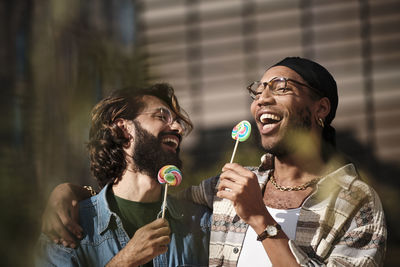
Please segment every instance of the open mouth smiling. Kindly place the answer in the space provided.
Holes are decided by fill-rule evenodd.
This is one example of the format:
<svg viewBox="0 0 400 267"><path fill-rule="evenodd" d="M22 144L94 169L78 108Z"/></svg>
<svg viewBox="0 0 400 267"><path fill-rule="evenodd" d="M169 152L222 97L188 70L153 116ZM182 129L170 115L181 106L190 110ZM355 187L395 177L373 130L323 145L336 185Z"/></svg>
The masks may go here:
<svg viewBox="0 0 400 267"><path fill-rule="evenodd" d="M161 137L161 143L167 146L175 151L176 151L179 146L180 140L180 138L178 136L169 134L167 134Z"/></svg>
<svg viewBox="0 0 400 267"><path fill-rule="evenodd" d="M260 113L258 119L260 123L261 121L262 127L263 130L267 129L272 128L278 124L282 119L283 118L279 115L270 113Z"/></svg>

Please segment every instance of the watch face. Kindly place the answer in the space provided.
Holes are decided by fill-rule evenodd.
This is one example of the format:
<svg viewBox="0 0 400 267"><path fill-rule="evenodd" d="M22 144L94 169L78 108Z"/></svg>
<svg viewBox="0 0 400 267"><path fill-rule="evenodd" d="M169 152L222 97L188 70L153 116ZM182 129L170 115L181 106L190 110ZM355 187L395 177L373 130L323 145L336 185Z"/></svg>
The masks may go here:
<svg viewBox="0 0 400 267"><path fill-rule="evenodd" d="M270 226L267 226L266 230L269 236L276 236L278 232L277 228L275 227L277 226L272 225L268 225Z"/></svg>

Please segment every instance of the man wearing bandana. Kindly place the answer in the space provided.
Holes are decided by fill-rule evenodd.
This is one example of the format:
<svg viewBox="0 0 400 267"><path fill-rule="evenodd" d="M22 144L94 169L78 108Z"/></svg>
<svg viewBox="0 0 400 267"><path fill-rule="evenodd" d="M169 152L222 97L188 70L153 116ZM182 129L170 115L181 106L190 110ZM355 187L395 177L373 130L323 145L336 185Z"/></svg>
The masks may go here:
<svg viewBox="0 0 400 267"><path fill-rule="evenodd" d="M199 186L193 186L184 192L183 197L213 209L213 216L211 233L209 266L383 266L387 234L382 206L377 193L362 180L355 166L335 149L335 131L331 124L335 116L338 103L338 96L336 82L329 72L322 66L314 61L297 57L288 57L268 68L259 81L251 83L247 89L253 101L250 109L260 134L261 144L266 153L259 167L247 168L235 163L225 164L220 175L203 181Z"/></svg>

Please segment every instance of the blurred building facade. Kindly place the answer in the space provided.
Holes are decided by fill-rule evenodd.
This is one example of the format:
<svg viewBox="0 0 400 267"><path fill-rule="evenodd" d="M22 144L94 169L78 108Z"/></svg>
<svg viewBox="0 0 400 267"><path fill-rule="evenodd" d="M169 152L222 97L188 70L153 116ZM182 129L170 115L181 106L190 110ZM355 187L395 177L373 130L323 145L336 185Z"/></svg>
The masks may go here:
<svg viewBox="0 0 400 267"><path fill-rule="evenodd" d="M221 170L225 154L230 154L233 148L233 141L230 137L232 127L239 121L245 119L252 120L249 110L250 100L245 88L251 82L260 78L266 68L286 56L300 56L316 60L332 73L338 84L340 101L334 125L338 135L338 147L366 167L377 178L370 181L378 191L388 212L388 222L391 227L390 256L400 252L399 246L394 246L400 239L400 232L395 226L400 220L398 209L400 180L400 89L400 0L336 0L328 1L306 0L106 0L68 1L46 0L15 0L0 2L0 56L1 112L0 135L0 208L5 211L0 234L2 243L0 249L5 266L29 266L31 262L32 248L40 228L40 215L49 191L58 183L68 181L80 184L96 184L90 175L85 147L89 128L89 113L94 104L115 88L158 81L169 82L174 86L181 103L194 122L195 129L184 145L185 164L191 175L198 171L200 179L206 177L201 171L216 167L210 173ZM256 165L262 152L248 141L240 146L236 160ZM391 257L386 266L396 266L396 257Z"/></svg>
<svg viewBox="0 0 400 267"><path fill-rule="evenodd" d="M197 171L219 162L222 167L224 152L231 151L233 144L230 135L232 127L238 122L244 119L252 120L249 110L250 99L245 89L249 83L260 78L267 68L286 56L300 56L315 60L327 68L338 82L339 104L333 125L337 132L337 146L355 162L381 196L387 215L389 234L388 251L385 266L398 266L396 256L399 251L400 232L396 226L400 220L398 205L400 188L400 68L400 0L343 0L329 1L307 0L281 1L267 0L175 0L171 1L149 0L141 1L139 19L141 26L140 36L146 55L149 79L155 81L168 81L175 87L181 103L194 121L195 130L185 145L185 151L189 151L193 162L189 166ZM256 165L261 151L243 151L248 144L242 144L239 150L241 164L250 158L249 164Z"/></svg>
<svg viewBox="0 0 400 267"><path fill-rule="evenodd" d="M338 131L351 132L357 140L374 152L379 159L400 164L400 65L400 2L394 0L350 1L346 0L328 1L299 0L293 1L235 0L214 1L184 0L165 1L158 0L141 1L140 23L144 26L140 32L148 56L147 61L152 79L169 81L175 87L183 105L191 116L197 129L192 138L193 144L201 132L217 128L229 129L239 120L250 119L249 106L250 101L245 88L251 81L259 79L267 67L287 56L300 56L316 60L328 69L337 80L340 100L336 118L333 124Z"/></svg>

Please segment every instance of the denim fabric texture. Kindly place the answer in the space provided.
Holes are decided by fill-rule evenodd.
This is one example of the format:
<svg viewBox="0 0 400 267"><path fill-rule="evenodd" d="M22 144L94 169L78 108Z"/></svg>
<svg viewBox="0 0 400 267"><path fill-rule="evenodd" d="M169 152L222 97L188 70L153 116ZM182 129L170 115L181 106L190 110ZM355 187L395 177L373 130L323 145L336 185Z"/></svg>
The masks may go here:
<svg viewBox="0 0 400 267"><path fill-rule="evenodd" d="M55 244L43 234L39 237L35 262L37 266L105 266L120 250L126 246L130 239L123 228L120 218L113 212L109 208L106 196L106 192L110 189L110 184L103 188L99 194L79 203L79 211L80 224L84 231L84 237L80 242L78 247L74 249ZM211 222L211 210L204 206L199 205L183 200L179 200L168 195L166 217L169 223L171 230L171 242L166 253L160 255L153 259L153 266L208 266L208 253Z"/></svg>

